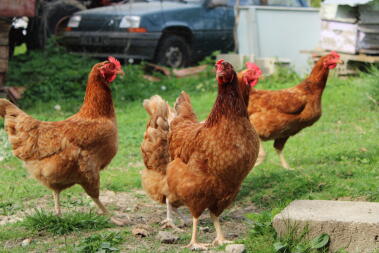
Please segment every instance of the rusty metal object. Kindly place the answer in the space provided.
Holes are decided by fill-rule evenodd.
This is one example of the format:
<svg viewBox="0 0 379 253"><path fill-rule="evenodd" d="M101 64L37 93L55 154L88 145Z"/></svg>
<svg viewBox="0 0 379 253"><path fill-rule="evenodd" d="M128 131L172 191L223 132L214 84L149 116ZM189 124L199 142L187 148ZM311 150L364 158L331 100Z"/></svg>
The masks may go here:
<svg viewBox="0 0 379 253"><path fill-rule="evenodd" d="M0 0L0 16L5 17L26 16L30 17L35 16L35 14L36 0Z"/></svg>

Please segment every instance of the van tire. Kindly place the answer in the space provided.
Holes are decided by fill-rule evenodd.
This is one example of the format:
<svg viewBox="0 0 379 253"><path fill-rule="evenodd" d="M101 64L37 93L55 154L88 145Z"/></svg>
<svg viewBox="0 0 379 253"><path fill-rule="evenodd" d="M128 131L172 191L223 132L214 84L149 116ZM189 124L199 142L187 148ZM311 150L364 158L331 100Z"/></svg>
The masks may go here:
<svg viewBox="0 0 379 253"><path fill-rule="evenodd" d="M172 34L167 34L169 35L164 35L159 44L156 55L157 55L156 60L157 64L166 66L174 68L180 68L188 66L190 62L190 48L187 42L183 37Z"/></svg>

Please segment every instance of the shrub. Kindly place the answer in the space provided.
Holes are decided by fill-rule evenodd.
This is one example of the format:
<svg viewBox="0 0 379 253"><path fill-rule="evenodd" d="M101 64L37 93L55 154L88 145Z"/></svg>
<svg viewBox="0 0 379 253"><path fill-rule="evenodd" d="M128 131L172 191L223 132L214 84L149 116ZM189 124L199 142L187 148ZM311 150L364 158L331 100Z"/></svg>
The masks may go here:
<svg viewBox="0 0 379 253"><path fill-rule="evenodd" d="M7 85L12 86L24 86L27 88L20 103L24 107L29 107L39 102L45 103L51 101L69 100L82 102L84 96L86 83L88 75L92 67L98 60L70 53L60 46L53 40L51 40L44 51L32 51L27 54L19 55L15 56L10 62ZM144 78L144 63L137 65L124 65L124 70L126 74L123 79L118 78L112 83L111 87L114 92L113 96L116 101L127 101L142 100L149 97L154 94L160 94L166 97L176 97L181 90L194 91L192 90L205 91L215 87L214 75L211 71L212 68L196 77L180 78L167 77L156 73L153 74L162 80L158 82L153 82Z"/></svg>

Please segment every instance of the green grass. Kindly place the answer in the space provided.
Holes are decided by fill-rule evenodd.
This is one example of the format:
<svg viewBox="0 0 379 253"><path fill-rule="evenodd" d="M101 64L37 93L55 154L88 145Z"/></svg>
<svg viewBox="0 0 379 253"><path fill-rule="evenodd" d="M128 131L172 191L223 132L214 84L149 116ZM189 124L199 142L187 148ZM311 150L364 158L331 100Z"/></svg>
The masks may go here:
<svg viewBox="0 0 379 253"><path fill-rule="evenodd" d="M93 213L87 213L79 212L67 213L60 217L52 213L48 213L44 211L40 210L36 210L35 214L26 217L21 225L30 230L33 230L37 232L48 232L54 235L62 235L74 232L80 230L97 230L112 227L107 217L102 215L98 215Z"/></svg>
<svg viewBox="0 0 379 253"><path fill-rule="evenodd" d="M267 153L266 161L250 173L244 182L237 201L255 204L265 210L262 214L248 216L253 222L250 233L244 238L239 238L247 247L250 252L275 252L274 243L297 242L295 237L289 240L277 238L271 224L271 218L294 199L355 199L373 201L379 201L379 164L379 123L378 108L371 98L377 98L378 72L372 74L343 80L331 77L324 92L323 99L323 115L317 123L289 139L284 150L284 154L294 171L283 170L271 142L265 142L264 146ZM98 217L84 212L82 216L73 210L61 219L47 213L53 210L53 201L49 190L30 177L20 161L12 156L3 131L0 130L0 157L2 157L0 173L0 215L11 215L31 206L29 202L45 198L50 209L27 217L26 221L0 226L0 248L7 243L14 245L10 251L4 247L5 252L43 251L57 246L63 252L74 252L78 244L91 247L93 241L97 245L107 241L107 220L97 221ZM207 73L199 77L182 79L164 78L159 83L145 83L137 89L145 89L132 99L125 99L117 93L133 92L132 87L121 91L122 81L118 83L114 93L119 132L119 152L108 168L101 173L101 190L109 190L121 192L141 188L139 171L143 168L140 152L140 146L148 117L141 104L144 97L159 93L172 103L182 89L188 91L200 120L207 116L214 102L216 95L212 74ZM66 100L58 99L53 102L35 102L32 106L24 108L26 112L41 120L61 120L73 114L79 107L82 100ZM61 193L62 204L71 209L81 206L88 206L90 201L82 201L75 198L84 191L77 185ZM261 81L258 88L267 89L292 87L299 79L295 77L275 76ZM148 245L142 244L140 249L134 252L150 252L160 246L155 238L151 238ZM34 243L25 248L18 246L22 238L32 237L39 241L44 241L47 245ZM129 232L121 235L124 245L135 239ZM181 235L181 245L188 241L189 234ZM58 112L53 108L58 103L63 109ZM309 245L309 242L298 242L293 248L300 244ZM161 86L169 87L164 91L159 91ZM97 229L94 236L92 230L88 229ZM54 240L49 239L54 234Z"/></svg>

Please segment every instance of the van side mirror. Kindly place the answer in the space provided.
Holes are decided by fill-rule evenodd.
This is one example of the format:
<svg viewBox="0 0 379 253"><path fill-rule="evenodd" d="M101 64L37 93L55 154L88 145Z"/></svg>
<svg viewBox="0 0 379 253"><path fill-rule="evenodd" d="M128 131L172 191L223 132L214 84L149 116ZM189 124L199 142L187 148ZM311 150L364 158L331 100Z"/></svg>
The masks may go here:
<svg viewBox="0 0 379 253"><path fill-rule="evenodd" d="M223 6L227 6L228 0L209 0L207 7L210 8L220 7Z"/></svg>

